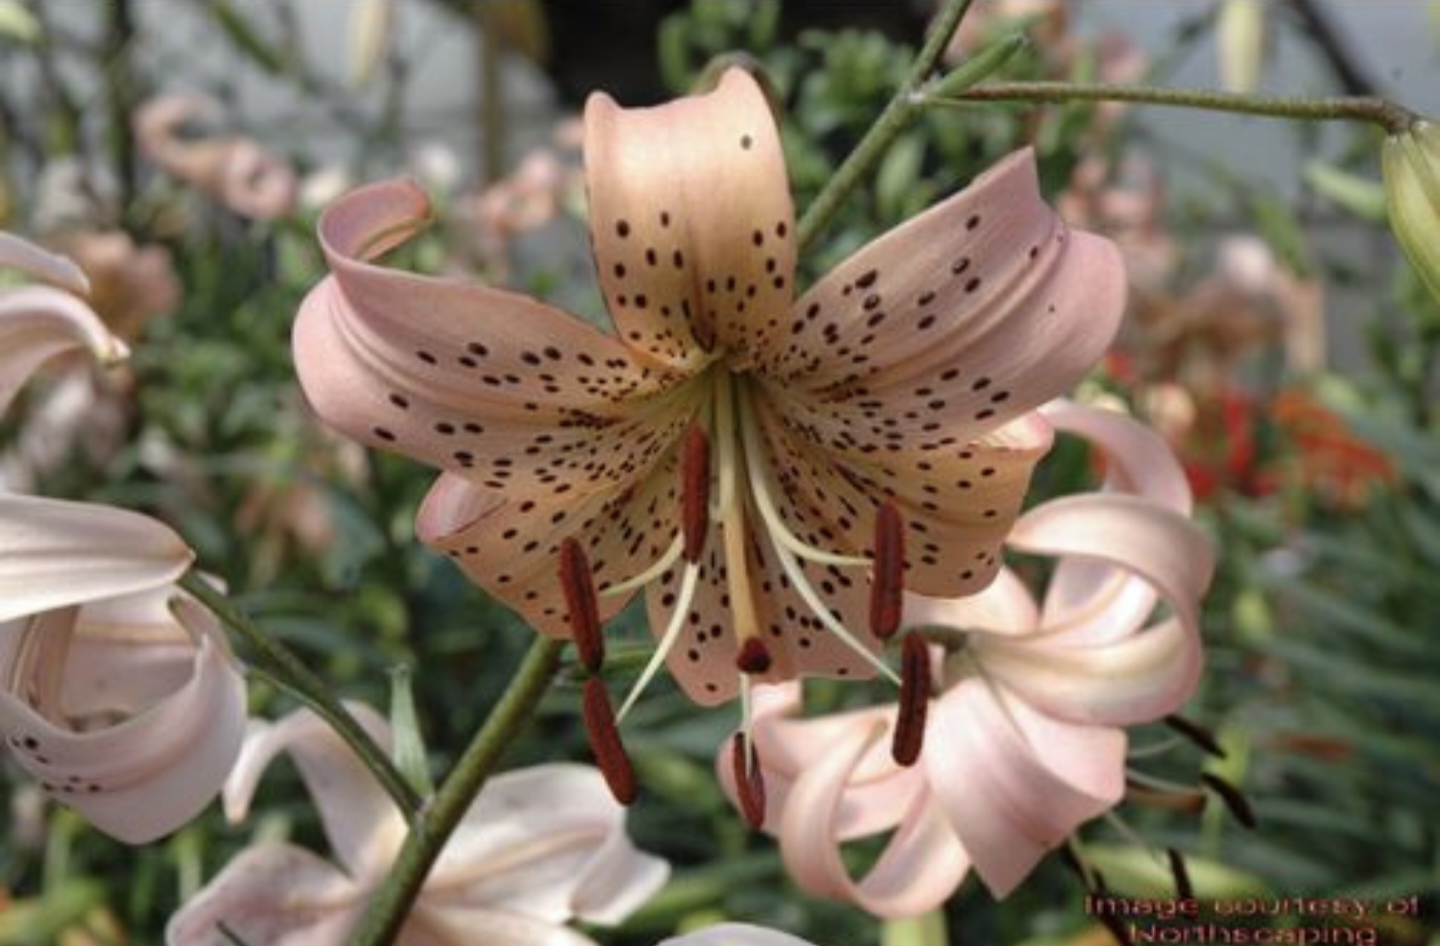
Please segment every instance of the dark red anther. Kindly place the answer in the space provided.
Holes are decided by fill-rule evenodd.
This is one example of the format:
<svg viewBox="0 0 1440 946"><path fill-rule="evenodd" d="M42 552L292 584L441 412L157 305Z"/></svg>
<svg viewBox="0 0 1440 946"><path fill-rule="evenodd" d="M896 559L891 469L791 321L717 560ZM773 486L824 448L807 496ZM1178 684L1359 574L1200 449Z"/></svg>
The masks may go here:
<svg viewBox="0 0 1440 946"><path fill-rule="evenodd" d="M764 823L766 812L766 798L764 780L757 751L752 741L748 740L743 733L737 732L732 739L732 766L737 795L743 817L751 830L759 830Z"/></svg>
<svg viewBox="0 0 1440 946"><path fill-rule="evenodd" d="M585 681L583 693L583 716L588 738L595 761L615 799L622 805L629 805L637 798L638 785L634 771L620 736L606 687L599 677L590 677Z"/></svg>
<svg viewBox="0 0 1440 946"><path fill-rule="evenodd" d="M1167 848L1167 854L1171 870L1175 883L1176 897L1180 899L1190 899L1194 897L1194 890L1186 862L1181 852L1174 848Z"/></svg>
<svg viewBox="0 0 1440 946"><path fill-rule="evenodd" d="M710 457L710 445L705 431L699 423L693 423L688 433L682 465L682 511L683 553L687 562L697 563L701 556L709 529Z"/></svg>
<svg viewBox="0 0 1440 946"><path fill-rule="evenodd" d="M570 537L561 543L559 554L560 561L559 574L573 640L581 663L590 674L598 673L604 661L604 642L599 615L597 594L587 556L579 542Z"/></svg>
<svg viewBox="0 0 1440 946"><path fill-rule="evenodd" d="M752 675L757 675L767 673L772 665L772 654L762 639L751 637L744 641L736 657L736 666L741 672Z"/></svg>
<svg viewBox="0 0 1440 946"><path fill-rule="evenodd" d="M917 761L922 750L931 692L931 684L928 649L924 637L913 632L902 639L901 682L892 747L892 757L900 766L910 766Z"/></svg>
<svg viewBox="0 0 1440 946"><path fill-rule="evenodd" d="M904 526L899 512L894 503L887 501L878 506L875 521L874 556L870 604L870 630L875 637L882 640L892 637L900 627L903 606Z"/></svg>
<svg viewBox="0 0 1440 946"><path fill-rule="evenodd" d="M1226 753L1212 732L1206 728L1178 714L1172 714L1164 717L1164 721L1167 726L1183 735L1208 754L1220 759L1226 759Z"/></svg>
<svg viewBox="0 0 1440 946"><path fill-rule="evenodd" d="M1219 797L1239 823L1248 829L1255 829L1258 825L1258 820L1248 800L1241 790L1222 777L1206 773L1201 775L1201 782Z"/></svg>

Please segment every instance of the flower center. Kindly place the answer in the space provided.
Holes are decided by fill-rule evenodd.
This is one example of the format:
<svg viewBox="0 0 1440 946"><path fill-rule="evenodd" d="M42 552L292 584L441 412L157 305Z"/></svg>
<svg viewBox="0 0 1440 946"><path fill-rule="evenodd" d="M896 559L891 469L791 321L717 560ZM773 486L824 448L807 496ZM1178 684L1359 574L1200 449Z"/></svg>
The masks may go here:
<svg viewBox="0 0 1440 946"><path fill-rule="evenodd" d="M598 596L624 595L657 581L669 584L680 568L679 587L657 647L615 714L600 702L592 676L587 697L589 728L599 757L615 758L619 739L609 730L621 723L670 656L687 624L700 584L705 543L718 539L723 547L723 581L734 645L745 749L736 749L737 785L758 792L750 733L752 679L770 673L775 660L763 635L749 548L762 542L818 626L823 628L901 690L902 713L894 734L896 759L907 765L919 755L924 725L924 708L930 693L928 665L921 640L907 641L898 674L837 617L803 571L802 562L834 569L862 569L871 589L870 634L883 641L900 629L904 558L904 526L896 506L888 500L878 507L873 548L864 554L845 555L804 542L786 524L780 505L789 501L770 460L761 425L758 399L764 396L757 381L718 357L696 381L706 387L681 453L680 530L667 550L652 564L630 578L599 589ZM592 675L600 672L600 630L588 566L577 566L578 544L562 551L561 573L574 637L584 665ZM764 805L750 804L746 816Z"/></svg>

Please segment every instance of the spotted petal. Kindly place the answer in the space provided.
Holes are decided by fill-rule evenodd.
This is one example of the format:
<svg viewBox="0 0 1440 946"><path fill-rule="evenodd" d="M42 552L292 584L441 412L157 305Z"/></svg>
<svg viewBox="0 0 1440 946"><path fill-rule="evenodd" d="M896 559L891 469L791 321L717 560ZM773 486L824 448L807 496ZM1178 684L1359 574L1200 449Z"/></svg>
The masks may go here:
<svg viewBox="0 0 1440 946"><path fill-rule="evenodd" d="M183 684L140 712L116 724L77 723L64 712L62 697L72 658L69 645L78 632L83 637L84 611L72 608L52 611L23 627L14 624L0 628L7 645L0 649L0 726L20 764L56 799L70 806L103 831L129 843L147 843L191 820L217 793L238 752L245 722L245 690L242 676L213 617L183 598L176 605L176 617L193 642L191 672Z"/></svg>
<svg viewBox="0 0 1440 946"><path fill-rule="evenodd" d="M868 409L895 420L909 450L941 429L965 442L1068 391L1094 364L1117 331L1125 300L1125 269L1117 250L1108 240L1069 230L1040 198L1033 154L1028 148L1011 155L976 179L969 188L873 241L835 269L796 302L787 345L775 347L760 367L765 376L784 381L800 409L833 436L849 430L863 446Z"/></svg>
<svg viewBox="0 0 1440 946"><path fill-rule="evenodd" d="M592 95L586 106L584 153L590 203L591 232L602 288L620 336L634 346L677 366L699 367L709 349L730 348L754 357L770 344L792 299L795 262L793 210L778 131L761 89L746 71L730 68L709 95L687 97L653 108L621 109L605 94Z"/></svg>
<svg viewBox="0 0 1440 946"><path fill-rule="evenodd" d="M687 423L691 407L683 390L664 396L682 376L587 324L528 297L471 283L418 275L377 266L368 261L403 242L428 222L429 203L415 186L397 181L363 187L339 199L324 214L319 231L332 272L304 301L293 332L298 376L312 404L326 422L369 446L399 451L517 501L567 497L623 488L646 471Z"/></svg>

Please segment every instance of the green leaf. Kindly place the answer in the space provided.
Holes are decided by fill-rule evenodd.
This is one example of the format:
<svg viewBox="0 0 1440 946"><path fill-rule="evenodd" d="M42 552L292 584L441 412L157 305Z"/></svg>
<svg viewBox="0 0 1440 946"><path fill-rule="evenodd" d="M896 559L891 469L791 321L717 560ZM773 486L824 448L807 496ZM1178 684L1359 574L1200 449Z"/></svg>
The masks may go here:
<svg viewBox="0 0 1440 946"><path fill-rule="evenodd" d="M271 75L282 75L287 69L283 59L253 25L249 19L228 2L216 2L205 6L231 42L238 50Z"/></svg>
<svg viewBox="0 0 1440 946"><path fill-rule="evenodd" d="M399 665L391 669L390 723L392 730L392 758L399 770L422 797L430 797L434 792L434 785L429 772L425 746L416 711L411 683L412 671L408 665Z"/></svg>
<svg viewBox="0 0 1440 946"><path fill-rule="evenodd" d="M1384 223L1387 219L1384 188L1380 182L1354 174L1323 162L1313 161L1305 165L1304 178L1314 189L1333 203L1364 220L1375 223Z"/></svg>

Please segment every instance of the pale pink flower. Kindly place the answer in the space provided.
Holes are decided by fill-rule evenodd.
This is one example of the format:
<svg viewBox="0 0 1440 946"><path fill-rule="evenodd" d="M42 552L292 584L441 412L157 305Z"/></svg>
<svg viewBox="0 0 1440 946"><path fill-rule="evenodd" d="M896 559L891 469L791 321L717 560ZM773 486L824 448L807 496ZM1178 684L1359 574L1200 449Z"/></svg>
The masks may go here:
<svg viewBox="0 0 1440 946"><path fill-rule="evenodd" d="M143 154L164 170L206 193L240 216L267 221L290 213L296 202L297 178L290 164L245 136L221 133L199 138L188 138L181 132L188 123L217 123L223 114L222 105L205 95L174 93L148 100L137 112L134 121L137 142Z"/></svg>
<svg viewBox="0 0 1440 946"><path fill-rule="evenodd" d="M907 916L931 910L948 898L972 868L996 897L1008 894L1049 851L1085 822L1119 803L1124 792L1125 726L1149 722L1175 710L1192 693L1201 665L1197 604L1212 571L1212 555L1204 536L1189 521L1190 496L1183 474L1160 438L1120 415L1058 403L1046 411L1057 428L1084 436L1105 453L1106 490L1047 501L1019 517L1006 545L1017 551L1058 557L1055 573L1038 602L1016 573L1004 569L989 588L960 600L909 598L905 622L912 627L943 626L964 635L960 651L930 647L934 689L922 764L902 769L890 757L878 737L897 720L894 706L810 719L793 718L801 702L799 685L758 688L753 731L767 792L766 829L778 834L787 869L812 894L851 901L878 916ZM852 879L840 856L844 841L894 831L879 860L862 880ZM734 775L726 752L717 765L733 798Z"/></svg>
<svg viewBox="0 0 1440 946"><path fill-rule="evenodd" d="M90 284L89 301L112 332L129 341L136 339L148 319L175 311L180 302L182 290L169 249L157 244L137 245L125 231L81 230L67 234L55 244L85 272Z"/></svg>
<svg viewBox="0 0 1440 946"><path fill-rule="evenodd" d="M788 934L748 924L726 923L713 926L662 941L658 946L814 946L809 942Z"/></svg>
<svg viewBox="0 0 1440 946"><path fill-rule="evenodd" d="M868 624L871 560L878 509L894 507L914 550L903 580L912 590L945 597L975 593L997 575L999 550L1053 431L1036 409L1080 379L1112 339L1123 307L1124 268L1109 242L1069 230L1040 198L1033 154L1020 150L934 208L870 243L797 298L795 221L778 130L763 94L748 73L731 69L712 92L645 109L622 109L605 95L592 96L585 113L590 229L613 334L528 297L484 286L399 272L371 262L421 229L430 215L425 197L404 183L382 183L352 193L327 210L319 230L332 274L308 295L293 336L299 378L318 414L350 437L445 469L417 517L419 535L547 636L572 636L565 593L594 581L602 620L617 613L636 590L646 587L658 654L691 698L710 705L735 697L749 681L887 674ZM566 548L588 561L559 577Z"/></svg>
<svg viewBox="0 0 1440 946"><path fill-rule="evenodd" d="M18 761L54 799L67 804L104 831L132 844L150 841L188 821L215 795L239 748L245 717L244 680L211 616L180 597L171 584L190 566L194 554L172 530L149 518L119 509L0 492L0 733ZM40 364L63 352L87 348L105 362L124 357L124 347L77 296L54 288L29 286L0 292L0 411ZM0 265L14 266L80 293L88 287L72 262L0 233Z"/></svg>
<svg viewBox="0 0 1440 946"><path fill-rule="evenodd" d="M653 894L669 875L666 863L637 851L624 833L624 812L610 797L598 772L582 765L554 764L509 772L489 779L431 872L396 942L404 946L593 946L590 939L562 925L575 918L606 925L618 923ZM171 920L166 933L168 946L227 946L220 923L247 942L269 946L327 946L346 943L372 895L384 881L405 837L405 822L393 802L338 736L307 709L273 724L255 723L225 790L226 810L232 820L244 819L261 772L278 753L289 752L309 789L337 865L292 844L262 842L245 850ZM388 744L388 727L372 709L358 705L350 709L375 739Z"/></svg>

